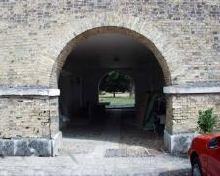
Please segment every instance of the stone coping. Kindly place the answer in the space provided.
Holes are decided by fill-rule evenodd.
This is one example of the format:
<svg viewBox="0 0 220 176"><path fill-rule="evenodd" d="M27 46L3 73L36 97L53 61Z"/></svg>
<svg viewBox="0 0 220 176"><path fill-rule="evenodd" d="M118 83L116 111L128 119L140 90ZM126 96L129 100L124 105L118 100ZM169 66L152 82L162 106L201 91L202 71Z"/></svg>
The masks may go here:
<svg viewBox="0 0 220 176"><path fill-rule="evenodd" d="M0 88L0 96L48 96L52 97L59 96L60 94L60 90L58 89L39 88L34 88L24 87L22 87L17 88Z"/></svg>
<svg viewBox="0 0 220 176"><path fill-rule="evenodd" d="M60 94L60 90L58 89L40 88L21 87L20 87L16 88L0 88L0 96L49 96L53 97L61 95ZM216 93L220 93L220 85L212 86L202 86L186 85L180 86L182 85L175 85L171 86L167 86L163 88L163 92L166 94L197 94Z"/></svg>
<svg viewBox="0 0 220 176"><path fill-rule="evenodd" d="M202 86L186 85L180 86L182 85L175 85L173 86L168 86L163 88L163 92L166 94L205 94L210 93L208 94L213 93L220 93L220 85L213 86L211 85Z"/></svg>

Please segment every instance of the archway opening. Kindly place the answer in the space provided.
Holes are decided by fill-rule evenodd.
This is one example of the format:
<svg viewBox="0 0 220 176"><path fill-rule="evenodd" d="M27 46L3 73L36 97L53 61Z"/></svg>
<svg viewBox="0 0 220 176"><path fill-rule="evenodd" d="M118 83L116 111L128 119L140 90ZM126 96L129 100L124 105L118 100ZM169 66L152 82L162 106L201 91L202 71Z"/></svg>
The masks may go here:
<svg viewBox="0 0 220 176"><path fill-rule="evenodd" d="M110 72L103 76L99 82L99 104L103 104L107 108L134 108L135 106L135 86L134 81L130 76L120 72L114 70Z"/></svg>
<svg viewBox="0 0 220 176"><path fill-rule="evenodd" d="M135 37L126 32L108 31L101 33L98 29L96 34L92 32L93 35L86 36L86 31L82 38L79 36L80 41L77 41L66 59L62 68L59 79L59 88L61 91L59 102L60 118L60 125L61 129L64 133L64 138L70 131L73 136L78 133L74 130L81 126L80 130L85 130L84 137L97 131L106 131L105 129L112 131L114 137L115 131L121 130L119 135L125 135L119 138L119 142L128 144L133 142L129 141L135 133L136 141L141 137L147 147L153 143L149 141L154 141L152 146L159 149L163 143L162 139L166 116L166 101L163 92L163 88L169 81L168 71L160 63L166 64L163 60L158 60L152 50L152 46L147 48L144 38ZM112 73L113 70L128 76L132 81L132 86L136 88L133 91L134 96L132 107L128 108L120 107L109 109L107 104L100 101L100 87L102 80L109 76L107 73ZM160 53L157 53L157 57L161 57ZM98 140L102 140L102 137L98 138Z"/></svg>

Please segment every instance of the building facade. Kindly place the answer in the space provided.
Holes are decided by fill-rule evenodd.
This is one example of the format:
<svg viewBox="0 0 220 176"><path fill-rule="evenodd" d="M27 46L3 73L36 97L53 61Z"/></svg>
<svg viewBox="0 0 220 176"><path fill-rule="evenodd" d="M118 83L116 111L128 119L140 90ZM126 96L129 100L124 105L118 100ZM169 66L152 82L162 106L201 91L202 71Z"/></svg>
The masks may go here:
<svg viewBox="0 0 220 176"><path fill-rule="evenodd" d="M219 120L220 118L220 0L142 0L138 1L126 0L96 0L92 1L86 0L73 0L35 1L1 0L0 5L0 85L0 139L0 155L28 155L35 154L39 156L55 156L59 151L62 144L62 135L59 129L59 99L60 91L58 85L60 74L68 56L80 43L93 36L109 33L115 33L127 36L142 44L153 53L162 70L164 78L164 84L163 91L167 99L165 131L164 136L164 143L171 153L184 153L192 138L196 127L198 111L212 107Z"/></svg>

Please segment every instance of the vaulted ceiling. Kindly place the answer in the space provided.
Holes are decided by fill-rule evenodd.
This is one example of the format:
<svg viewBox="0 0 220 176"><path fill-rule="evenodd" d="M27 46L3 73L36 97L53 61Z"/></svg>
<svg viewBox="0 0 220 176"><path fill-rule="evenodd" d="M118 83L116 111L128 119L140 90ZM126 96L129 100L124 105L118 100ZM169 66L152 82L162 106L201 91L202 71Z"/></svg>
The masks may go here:
<svg viewBox="0 0 220 176"><path fill-rule="evenodd" d="M65 70L70 71L80 68L82 69L95 68L138 68L155 65L157 62L152 53L142 44L125 35L121 34L113 33L107 33L105 34L99 34L91 37L79 44L72 52L68 57L67 61L64 68Z"/></svg>

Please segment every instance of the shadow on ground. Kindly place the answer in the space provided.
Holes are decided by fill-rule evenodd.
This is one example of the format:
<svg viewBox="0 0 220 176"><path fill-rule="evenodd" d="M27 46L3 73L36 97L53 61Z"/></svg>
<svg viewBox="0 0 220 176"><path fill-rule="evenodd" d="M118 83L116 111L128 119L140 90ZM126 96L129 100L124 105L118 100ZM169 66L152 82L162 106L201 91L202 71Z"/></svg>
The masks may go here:
<svg viewBox="0 0 220 176"><path fill-rule="evenodd" d="M160 173L159 172L159 176L191 176L190 170L191 171L190 169L178 169L180 170L167 171Z"/></svg>
<svg viewBox="0 0 220 176"><path fill-rule="evenodd" d="M83 140L92 141L104 141L108 140L108 142L117 143L119 143L120 147L127 147L125 148L133 147L145 149L148 149L148 152L154 153L154 154L162 152L164 152L163 141L163 137L157 134L152 131L145 131L136 127L132 122L132 117L130 114L126 113L121 115L117 117L117 123L114 123L112 126L108 124L109 122L109 118L112 118L112 113L117 113L117 111L115 112L111 112L111 111L105 115L104 118L98 118L93 121L89 123L85 121L85 123L77 122L73 122L68 125L63 131L64 140L68 138L75 139L83 141ZM119 130L118 134L113 133L113 135L119 135L119 140L117 137L113 137L106 139L106 136L102 134L106 131L106 126L108 126L109 130L116 131L114 130Z"/></svg>

